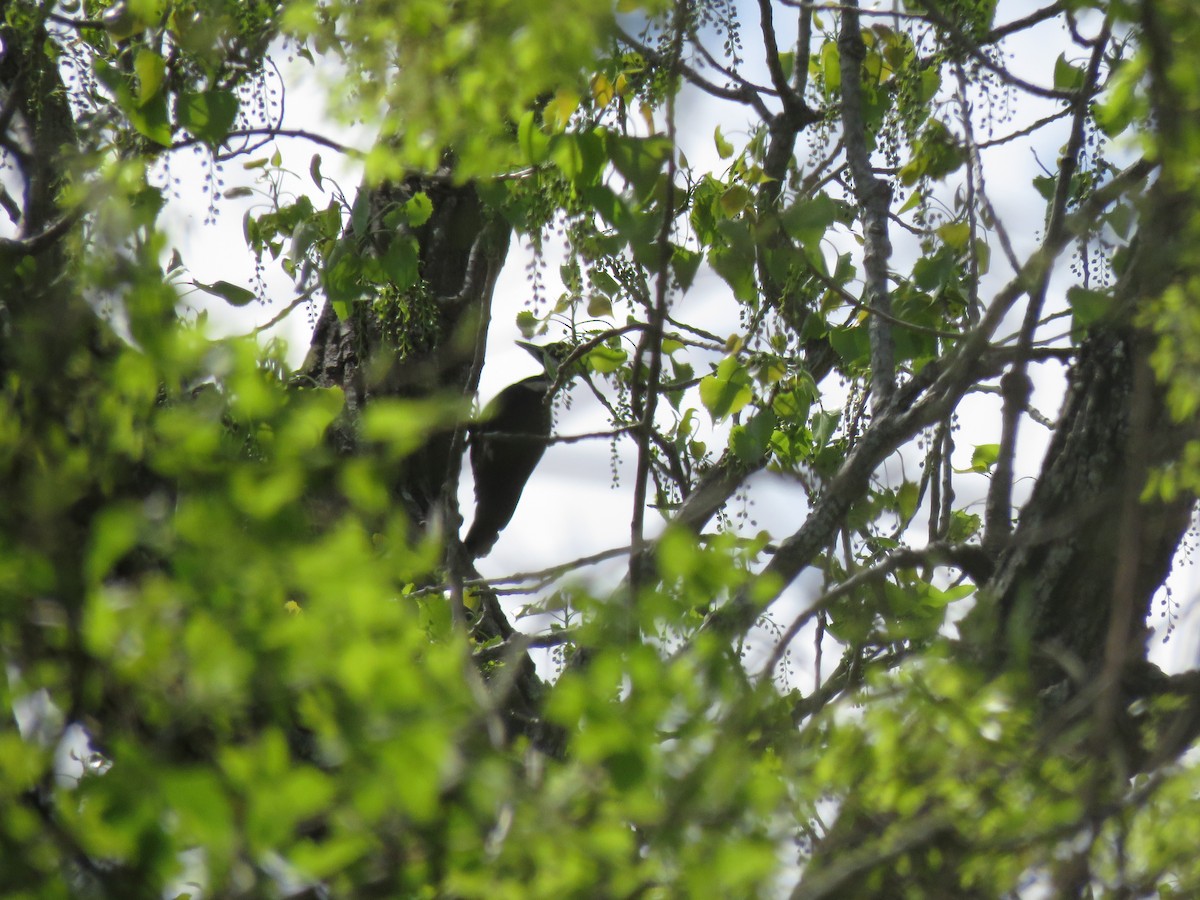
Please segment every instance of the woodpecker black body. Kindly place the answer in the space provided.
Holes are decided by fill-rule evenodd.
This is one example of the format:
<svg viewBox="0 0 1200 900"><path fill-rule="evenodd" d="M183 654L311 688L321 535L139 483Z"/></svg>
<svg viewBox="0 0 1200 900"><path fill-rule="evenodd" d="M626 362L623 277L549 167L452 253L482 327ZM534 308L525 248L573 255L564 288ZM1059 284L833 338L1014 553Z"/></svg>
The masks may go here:
<svg viewBox="0 0 1200 900"><path fill-rule="evenodd" d="M542 347L518 342L543 362L543 372L517 382L504 389L488 406L481 421L470 429L470 460L474 476L476 507L472 525L463 541L464 548L473 559L484 556L491 550L500 533L512 518L526 483L542 457L552 430L553 416L549 393L556 383L559 365L572 350L569 344L553 344Z"/></svg>

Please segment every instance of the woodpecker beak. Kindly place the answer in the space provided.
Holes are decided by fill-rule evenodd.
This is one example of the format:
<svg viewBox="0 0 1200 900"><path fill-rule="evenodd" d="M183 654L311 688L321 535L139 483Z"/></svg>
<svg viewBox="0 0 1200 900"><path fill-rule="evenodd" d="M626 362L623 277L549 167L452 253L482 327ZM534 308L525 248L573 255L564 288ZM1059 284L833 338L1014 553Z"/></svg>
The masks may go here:
<svg viewBox="0 0 1200 900"><path fill-rule="evenodd" d="M548 351L547 347L523 341L516 341L515 343L527 351L541 364L543 371L552 377L556 377L558 370L558 364L553 353Z"/></svg>
<svg viewBox="0 0 1200 900"><path fill-rule="evenodd" d="M517 346L520 346L536 358L540 360L543 358L543 350L541 346L528 342L519 340L515 342Z"/></svg>

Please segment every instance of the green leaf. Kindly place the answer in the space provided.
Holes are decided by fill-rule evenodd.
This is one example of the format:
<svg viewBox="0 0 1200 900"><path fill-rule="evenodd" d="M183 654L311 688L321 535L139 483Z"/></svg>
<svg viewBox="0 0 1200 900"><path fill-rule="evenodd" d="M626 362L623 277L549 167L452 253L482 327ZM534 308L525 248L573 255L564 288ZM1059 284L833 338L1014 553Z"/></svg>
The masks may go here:
<svg viewBox="0 0 1200 900"><path fill-rule="evenodd" d="M565 130L572 116L579 106L580 98L578 94L565 88L560 88L555 95L545 106L543 112L543 120L553 131L560 132Z"/></svg>
<svg viewBox="0 0 1200 900"><path fill-rule="evenodd" d="M970 224L966 222L951 222L937 227L936 232L946 245L956 250L961 250L966 247L970 238L971 230Z"/></svg>
<svg viewBox="0 0 1200 900"><path fill-rule="evenodd" d="M589 297L587 312L589 316L597 318L610 317L613 315L613 308L611 299L603 294L595 293Z"/></svg>
<svg viewBox="0 0 1200 900"><path fill-rule="evenodd" d="M370 219L371 206L369 192L361 191L356 197L351 210L350 223L352 232L355 238L362 240L366 237Z"/></svg>
<svg viewBox="0 0 1200 900"><path fill-rule="evenodd" d="M620 289L619 283L607 272L598 268L593 268L588 270L588 279L592 287L601 292L610 295L619 293Z"/></svg>
<svg viewBox="0 0 1200 900"><path fill-rule="evenodd" d="M687 291L692 285L703 257L700 253L675 244L672 249L671 265L676 280L682 290Z"/></svg>
<svg viewBox="0 0 1200 900"><path fill-rule="evenodd" d="M971 460L970 468L964 469L957 469L954 471L967 472L986 473L995 465L999 457L1000 447L998 443L975 445Z"/></svg>
<svg viewBox="0 0 1200 900"><path fill-rule="evenodd" d="M1132 205L1120 202L1105 214L1104 219L1117 235L1123 239L1128 239L1136 219Z"/></svg>
<svg viewBox="0 0 1200 900"><path fill-rule="evenodd" d="M718 155L722 159L727 159L733 156L735 151L733 146L723 135L719 125L715 128L714 135L714 141Z"/></svg>
<svg viewBox="0 0 1200 900"><path fill-rule="evenodd" d="M1079 89L1084 85L1086 78L1086 71L1081 67L1075 66L1068 62L1064 54L1060 54L1055 63L1054 70L1054 87L1061 91L1074 91Z"/></svg>
<svg viewBox="0 0 1200 900"><path fill-rule="evenodd" d="M812 401L811 391L804 387L797 387L792 389L779 391L775 396L772 402L772 408L779 418L795 425L803 425L807 420Z"/></svg>
<svg viewBox="0 0 1200 900"><path fill-rule="evenodd" d="M135 5L128 0L120 0L105 11L101 20L106 31L114 41L124 41L146 28L148 24L132 7Z"/></svg>
<svg viewBox="0 0 1200 900"><path fill-rule="evenodd" d="M897 507L902 521L907 522L916 514L919 497L919 487L916 483L905 481L897 491Z"/></svg>
<svg viewBox="0 0 1200 900"><path fill-rule="evenodd" d="M917 208L922 202L924 198L923 192L916 190L912 190L904 204L900 208L897 214L902 214Z"/></svg>
<svg viewBox="0 0 1200 900"><path fill-rule="evenodd" d="M555 135L551 141L551 157L559 170L579 188L599 184L607 162L604 141L600 134L593 131L577 133L567 133Z"/></svg>
<svg viewBox="0 0 1200 900"><path fill-rule="evenodd" d="M364 292L362 262L360 256L353 250L348 247L346 242L342 241L337 243L331 252L321 275L322 285L330 302L346 304L362 297Z"/></svg>
<svg viewBox="0 0 1200 900"><path fill-rule="evenodd" d="M757 286L755 278L755 252L754 243L745 222L738 220L726 220L718 224L718 233L724 239L724 243L716 244L708 251L709 264L731 287L736 298L745 302L753 302L757 296Z"/></svg>
<svg viewBox="0 0 1200 900"><path fill-rule="evenodd" d="M258 298L256 294L250 290L223 280L208 284L195 281L191 282L194 286L211 295L219 297L235 307L243 307Z"/></svg>
<svg viewBox="0 0 1200 900"><path fill-rule="evenodd" d="M901 169L899 174L901 183L909 188L922 178L940 180L958 169L966 161L966 152L955 137L944 124L935 119L929 121L914 144L912 157Z"/></svg>
<svg viewBox="0 0 1200 900"><path fill-rule="evenodd" d="M518 145L522 154L522 161L528 165L540 165L547 160L550 146L549 136L542 131L537 123L534 111L530 110L523 114L518 124Z"/></svg>
<svg viewBox="0 0 1200 900"><path fill-rule="evenodd" d="M143 107L158 94L165 76L166 66L165 60L157 53L145 47L139 47L134 58L134 71L137 76L138 84L137 94L139 107Z"/></svg>
<svg viewBox="0 0 1200 900"><path fill-rule="evenodd" d="M1115 76L1111 79L1102 101L1096 104L1095 109L1096 122L1105 135L1111 138L1119 135L1142 113L1145 102L1141 94L1141 67L1134 65L1120 67Z"/></svg>
<svg viewBox="0 0 1200 900"><path fill-rule="evenodd" d="M176 102L176 122L197 138L209 144L218 144L225 139L237 115L239 107L237 96L231 91L216 89L201 93L184 92L179 95Z"/></svg>
<svg viewBox="0 0 1200 900"><path fill-rule="evenodd" d="M826 446L835 433L841 417L839 412L822 410L813 415L811 430L813 437L814 447L820 449Z"/></svg>
<svg viewBox="0 0 1200 900"><path fill-rule="evenodd" d="M751 373L735 356L729 356L722 360L714 374L701 379L699 386L701 401L714 420L718 421L738 412L746 406L753 398Z"/></svg>
<svg viewBox="0 0 1200 900"><path fill-rule="evenodd" d="M419 281L419 248L416 239L407 234L397 233L380 258L380 264L391 285L400 290L408 289Z"/></svg>
<svg viewBox="0 0 1200 900"><path fill-rule="evenodd" d="M799 200L780 214L781 223L789 236L804 243L820 240L837 219L837 204L827 194L821 193L809 199Z"/></svg>
<svg viewBox="0 0 1200 900"><path fill-rule="evenodd" d="M603 344L590 350L584 358L588 369L600 374L609 374L618 370L629 359L626 351L619 347L613 347Z"/></svg>
<svg viewBox="0 0 1200 900"><path fill-rule="evenodd" d="M929 593L925 600L926 604L942 607L970 596L975 593L976 589L972 584L965 583L953 586L943 591L932 585L927 585Z"/></svg>
<svg viewBox="0 0 1200 900"><path fill-rule="evenodd" d="M776 417L772 409L764 409L755 414L745 425L739 425L732 428L730 445L737 457L748 465L757 464L766 452L776 425Z"/></svg>
<svg viewBox="0 0 1200 900"><path fill-rule="evenodd" d="M609 134L607 141L609 153L613 166L631 185L639 199L643 200L651 194L662 172L664 165L672 150L672 145L663 138L635 138Z"/></svg>
<svg viewBox="0 0 1200 900"><path fill-rule="evenodd" d="M527 339L534 337L540 323L536 316L531 311L523 310L516 315L516 324L523 337Z"/></svg>
<svg viewBox="0 0 1200 900"><path fill-rule="evenodd" d="M840 57L836 42L827 40L823 45L816 63L819 72L823 78L825 89L824 93L828 97L835 95L840 91L841 80Z"/></svg>
<svg viewBox="0 0 1200 900"><path fill-rule="evenodd" d="M733 185L722 194L719 200L719 207L726 217L733 218L737 216L749 206L754 196L749 189L741 185Z"/></svg>
<svg viewBox="0 0 1200 900"><path fill-rule="evenodd" d="M425 192L416 192L405 204L404 209L408 225L413 228L417 228L425 224L432 216L434 209L432 201Z"/></svg>
<svg viewBox="0 0 1200 900"><path fill-rule="evenodd" d="M980 515L967 513L962 510L953 510L951 514L950 523L947 534L947 539L953 542L964 542L978 532L982 524Z"/></svg>
<svg viewBox="0 0 1200 900"><path fill-rule="evenodd" d="M858 366L865 366L868 362L870 354L870 340L867 327L863 325L849 328L832 328L828 335L830 344L847 365Z"/></svg>
<svg viewBox="0 0 1200 900"><path fill-rule="evenodd" d="M144 106L137 107L131 101L127 101L127 94L122 97L121 105L135 129L146 138L164 147L169 147L172 143L172 131L167 112L167 104L165 96L159 93L149 98Z"/></svg>
<svg viewBox="0 0 1200 900"><path fill-rule="evenodd" d="M780 67L785 79L790 81L794 71L796 55L791 51L779 53L779 59Z"/></svg>
<svg viewBox="0 0 1200 900"><path fill-rule="evenodd" d="M1067 299L1072 311L1075 326L1087 328L1105 316L1112 306L1112 297L1109 292L1092 290L1077 286L1072 286L1067 291Z"/></svg>
<svg viewBox="0 0 1200 900"><path fill-rule="evenodd" d="M89 583L97 585L106 577L117 562L136 546L142 519L137 509L130 505L110 505L102 510L93 521L91 539L86 560L86 573Z"/></svg>

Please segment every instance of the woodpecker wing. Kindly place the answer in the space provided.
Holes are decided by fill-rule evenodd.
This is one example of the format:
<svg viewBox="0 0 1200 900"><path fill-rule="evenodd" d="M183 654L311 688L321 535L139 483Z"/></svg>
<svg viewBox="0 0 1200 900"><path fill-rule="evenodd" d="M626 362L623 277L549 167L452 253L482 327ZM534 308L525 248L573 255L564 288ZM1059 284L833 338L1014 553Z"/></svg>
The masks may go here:
<svg viewBox="0 0 1200 900"><path fill-rule="evenodd" d="M476 510L472 525L463 543L473 558L486 555L514 514L526 483L543 455L552 426L552 413L544 398L553 382L545 373L518 382L502 391L487 408L488 416L471 430L470 459L475 481Z"/></svg>

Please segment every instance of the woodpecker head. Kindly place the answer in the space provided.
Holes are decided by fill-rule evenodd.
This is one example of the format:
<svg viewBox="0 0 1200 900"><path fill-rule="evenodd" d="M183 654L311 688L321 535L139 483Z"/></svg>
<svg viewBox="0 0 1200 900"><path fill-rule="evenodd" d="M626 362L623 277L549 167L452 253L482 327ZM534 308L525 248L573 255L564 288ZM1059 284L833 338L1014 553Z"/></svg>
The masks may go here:
<svg viewBox="0 0 1200 900"><path fill-rule="evenodd" d="M571 343L560 341L545 345L538 345L522 341L515 342L536 358L543 366L545 374L553 381L557 379L562 365L576 348ZM577 360L572 366L572 376L582 369L582 364Z"/></svg>

